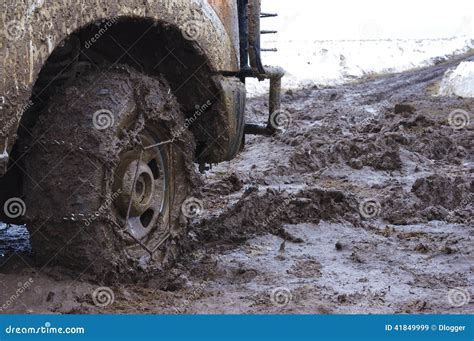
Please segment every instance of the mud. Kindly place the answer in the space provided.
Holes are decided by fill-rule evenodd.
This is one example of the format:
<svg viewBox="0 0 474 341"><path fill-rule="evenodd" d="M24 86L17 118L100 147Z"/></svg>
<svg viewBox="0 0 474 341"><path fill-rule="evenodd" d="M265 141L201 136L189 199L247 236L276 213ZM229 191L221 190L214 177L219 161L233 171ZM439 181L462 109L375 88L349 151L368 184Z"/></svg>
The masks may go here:
<svg viewBox="0 0 474 341"><path fill-rule="evenodd" d="M170 263L176 239L181 240L187 225L180 220L180 206L199 182L192 159L195 147L191 133L187 130L176 136L170 134L184 125L184 117L174 97L168 92L169 86L165 81L142 76L129 68L119 66L102 77L100 72L93 71L83 75L61 94L52 100L48 108L40 117L32 132L31 141L26 141L25 172L28 176L25 183L26 218L35 257L40 265L61 265L78 271L96 273L103 282L136 277L143 278L151 271L156 271ZM163 143L172 139L174 143L161 146L164 160L159 172L166 173L169 192L164 192L163 197L172 196L167 205L174 207L165 212L153 211L150 226L157 226L149 238L142 238L142 244L150 250L155 250L152 260L143 246L131 247L134 243L126 228L125 216L114 203L119 203L121 187L115 187L120 180L117 171L125 153L138 159L147 155L146 148L157 140ZM96 129L102 123L107 129ZM158 242L164 246L158 249Z"/></svg>
<svg viewBox="0 0 474 341"><path fill-rule="evenodd" d="M471 313L474 281L473 143L472 114L474 110L474 99L433 96L445 70L473 57L469 55L432 67L399 74L380 76L335 88L314 88L287 92L283 97L283 108L292 120L284 134L269 138L248 136L245 150L233 161L219 165L203 175L203 188L197 196L203 203L202 214L190 222L184 255L171 271L136 284L115 284L110 287L114 295L113 303L102 307L93 301L94 291L102 285L82 275L51 267L37 268L24 246L24 251L4 255L0 278L0 302L13 301L4 311L12 312L99 313L450 313ZM267 110L264 97L250 101L247 110L247 121L264 121ZM470 115L470 122L459 128L449 115L455 110L462 110ZM34 284L13 300L14 291L31 278Z"/></svg>

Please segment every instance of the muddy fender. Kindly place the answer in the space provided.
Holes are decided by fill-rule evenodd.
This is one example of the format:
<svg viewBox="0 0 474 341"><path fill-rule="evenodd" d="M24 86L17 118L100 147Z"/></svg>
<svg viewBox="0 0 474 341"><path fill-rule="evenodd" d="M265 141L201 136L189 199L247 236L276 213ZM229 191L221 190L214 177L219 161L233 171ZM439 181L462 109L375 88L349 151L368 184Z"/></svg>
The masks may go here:
<svg viewBox="0 0 474 341"><path fill-rule="evenodd" d="M243 139L245 121L244 117L246 100L246 90L245 85L238 78L229 78L215 75L214 80L218 86L220 93L219 111L221 115L225 115L226 124L221 127L219 133L222 137L220 143L223 148L221 155L217 155L218 162L232 160L240 150Z"/></svg>

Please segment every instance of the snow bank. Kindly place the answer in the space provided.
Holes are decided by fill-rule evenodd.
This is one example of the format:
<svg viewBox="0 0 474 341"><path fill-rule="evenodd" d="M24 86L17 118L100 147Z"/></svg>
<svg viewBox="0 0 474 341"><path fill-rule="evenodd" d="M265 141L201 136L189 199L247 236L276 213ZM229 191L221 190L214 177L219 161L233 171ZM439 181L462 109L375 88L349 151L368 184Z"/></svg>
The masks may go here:
<svg viewBox="0 0 474 341"><path fill-rule="evenodd" d="M445 74L441 83L440 88L439 94L443 96L458 96L466 98L474 98L474 62L461 62L456 69L450 70Z"/></svg>
<svg viewBox="0 0 474 341"><path fill-rule="evenodd" d="M283 88L293 88L310 85L337 85L366 75L390 72L400 72L413 68L432 65L439 60L458 54L466 52L474 47L474 37L473 2L469 0L453 0L448 7L443 1L422 1L400 0L396 2L384 2L372 0L360 0L356 2L345 0L334 0L330 2L322 2L311 0L263 0L262 5L263 12L275 12L280 15L276 18L262 19L262 30L278 30L278 35L262 35L262 48L278 48L278 52L263 52L263 64L282 66L288 73L283 82ZM251 96L268 93L268 83L249 79L247 87Z"/></svg>
<svg viewBox="0 0 474 341"><path fill-rule="evenodd" d="M466 38L455 38L453 39L423 40L388 40L366 41L326 41L300 42L294 41L288 42L286 46L279 45L279 57L264 58L266 64L283 66L287 72L283 82L283 88L287 89L313 85L337 85L366 75L395 72L400 72L414 68L432 65L436 62L457 54L464 53L474 47L473 40ZM247 88L251 96L261 95L268 92L268 82L259 82L255 80L249 80Z"/></svg>

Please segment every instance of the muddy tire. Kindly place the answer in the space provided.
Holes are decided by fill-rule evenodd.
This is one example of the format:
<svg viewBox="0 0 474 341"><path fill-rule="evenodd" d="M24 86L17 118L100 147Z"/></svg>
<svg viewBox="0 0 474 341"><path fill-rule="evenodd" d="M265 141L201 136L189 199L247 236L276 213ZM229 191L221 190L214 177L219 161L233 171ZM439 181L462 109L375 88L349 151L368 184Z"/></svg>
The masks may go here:
<svg viewBox="0 0 474 341"><path fill-rule="evenodd" d="M88 272L107 280L130 278L135 279L168 267L176 256L186 228L186 221L181 212L181 204L190 195L189 191L196 179L192 159L195 147L192 135L184 128L184 118L174 97L169 94L169 88L164 81L144 76L127 69L85 74L52 100L46 112L42 113L34 128L25 167L25 192L27 211L27 223L35 256L43 264L58 264L84 272Z"/></svg>

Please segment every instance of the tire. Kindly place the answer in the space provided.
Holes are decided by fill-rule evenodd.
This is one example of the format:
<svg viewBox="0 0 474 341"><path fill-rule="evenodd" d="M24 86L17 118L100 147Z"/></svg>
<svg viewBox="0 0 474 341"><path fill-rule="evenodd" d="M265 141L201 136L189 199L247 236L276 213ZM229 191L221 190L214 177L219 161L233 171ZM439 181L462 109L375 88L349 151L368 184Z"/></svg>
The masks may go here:
<svg viewBox="0 0 474 341"><path fill-rule="evenodd" d="M110 280L129 278L136 280L169 267L178 254L180 242L185 234L186 221L181 212L181 206L197 179L193 162L195 147L191 133L184 129L184 118L174 97L167 92L169 88L164 81L142 75L125 68L114 70L84 74L63 92L52 99L46 111L41 114L34 128L25 167L25 194L27 210L27 224L34 254L42 265L58 264L83 272L94 273L99 279ZM179 132L172 140L172 131Z"/></svg>

